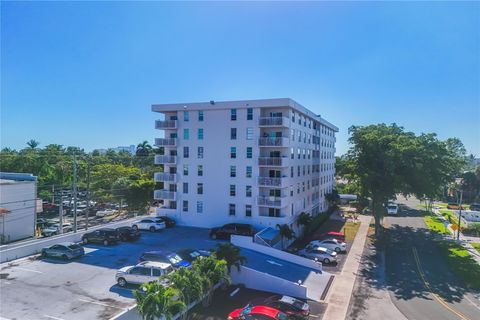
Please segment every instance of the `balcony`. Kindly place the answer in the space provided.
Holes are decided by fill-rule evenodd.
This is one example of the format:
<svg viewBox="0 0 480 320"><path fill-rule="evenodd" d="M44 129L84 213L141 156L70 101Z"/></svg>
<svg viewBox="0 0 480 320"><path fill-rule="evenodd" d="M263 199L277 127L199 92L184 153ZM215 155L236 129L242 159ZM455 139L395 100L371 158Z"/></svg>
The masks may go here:
<svg viewBox="0 0 480 320"><path fill-rule="evenodd" d="M162 155L156 155L155 158L155 163L156 165L161 164L175 164L176 162L176 156Z"/></svg>
<svg viewBox="0 0 480 320"><path fill-rule="evenodd" d="M176 213L177 209L172 207L164 206L156 208L156 212L157 216L169 216L167 215L172 214Z"/></svg>
<svg viewBox="0 0 480 320"><path fill-rule="evenodd" d="M259 157L258 160L258 165L260 166L279 167L287 167L287 159L289 158L275 157Z"/></svg>
<svg viewBox="0 0 480 320"><path fill-rule="evenodd" d="M290 119L286 117L263 117L259 118L259 126L262 127L288 127L290 123Z"/></svg>
<svg viewBox="0 0 480 320"><path fill-rule="evenodd" d="M156 120L155 123L155 128L158 129L177 129L177 120Z"/></svg>
<svg viewBox="0 0 480 320"><path fill-rule="evenodd" d="M165 190L155 190L154 193L154 199L157 200L174 200L176 197L176 192Z"/></svg>
<svg viewBox="0 0 480 320"><path fill-rule="evenodd" d="M285 177L281 177L277 178L273 177L263 177L259 176L258 179L258 186L263 187L273 187L284 188L288 186L287 183L287 178Z"/></svg>
<svg viewBox="0 0 480 320"><path fill-rule="evenodd" d="M283 147L288 147L289 139L285 137L267 137L263 138L260 138L259 141L259 146L272 147L278 146Z"/></svg>
<svg viewBox="0 0 480 320"><path fill-rule="evenodd" d="M287 206L286 199L287 201L287 197L280 197L262 196L258 196L257 199L257 205L259 206L274 207L281 208Z"/></svg>
<svg viewBox="0 0 480 320"><path fill-rule="evenodd" d="M166 173L156 173L155 172L154 177L155 182L175 182L176 180L176 174Z"/></svg>
<svg viewBox="0 0 480 320"><path fill-rule="evenodd" d="M176 138L156 138L155 141L155 145L158 146L176 146Z"/></svg>

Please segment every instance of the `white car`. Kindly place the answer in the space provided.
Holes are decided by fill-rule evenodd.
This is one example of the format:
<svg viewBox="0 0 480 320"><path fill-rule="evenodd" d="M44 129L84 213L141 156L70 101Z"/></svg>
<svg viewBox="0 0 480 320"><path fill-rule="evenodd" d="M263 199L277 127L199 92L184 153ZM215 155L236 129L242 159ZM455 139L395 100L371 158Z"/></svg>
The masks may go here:
<svg viewBox="0 0 480 320"><path fill-rule="evenodd" d="M115 279L119 286L124 287L129 283L136 284L141 284L158 280L160 276L166 275L174 271L174 269L171 264L167 263L160 262L144 261L134 266L130 266L124 267L120 269L116 272Z"/></svg>
<svg viewBox="0 0 480 320"><path fill-rule="evenodd" d="M339 241L335 239L327 239L325 240L316 240L312 241L308 244L306 248L311 247L321 247L332 250L338 253L339 252L346 252L346 243L344 242Z"/></svg>
<svg viewBox="0 0 480 320"><path fill-rule="evenodd" d="M42 235L45 237L47 237L55 235L60 234L60 225L58 224L54 224L42 230ZM63 226L63 233L73 231L73 229L72 225L68 223L64 223Z"/></svg>
<svg viewBox="0 0 480 320"><path fill-rule="evenodd" d="M387 214L390 215L397 215L398 213L398 209L399 211L398 205L393 203L389 203L387 206Z"/></svg>
<svg viewBox="0 0 480 320"><path fill-rule="evenodd" d="M167 227L166 226L165 222L159 219L155 218L146 218L134 223L132 226L133 229L146 230L150 230L148 231L154 232L158 230L164 229Z"/></svg>
<svg viewBox="0 0 480 320"><path fill-rule="evenodd" d="M116 211L117 210L109 209L104 209L106 210L101 210L96 212L96 216L99 217L105 217L105 216L114 214Z"/></svg>
<svg viewBox="0 0 480 320"><path fill-rule="evenodd" d="M322 262L326 264L337 261L337 254L336 252L326 248L314 246L307 246L307 247L299 251L298 250L298 255L314 260L317 260Z"/></svg>

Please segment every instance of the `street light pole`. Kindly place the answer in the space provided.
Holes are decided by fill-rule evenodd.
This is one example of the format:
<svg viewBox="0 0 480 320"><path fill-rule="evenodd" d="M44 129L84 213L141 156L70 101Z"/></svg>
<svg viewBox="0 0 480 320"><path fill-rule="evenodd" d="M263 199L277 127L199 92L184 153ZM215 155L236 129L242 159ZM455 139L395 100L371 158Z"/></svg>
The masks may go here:
<svg viewBox="0 0 480 320"><path fill-rule="evenodd" d="M457 240L461 239L460 238L461 222L462 210L462 206L463 190L460 190L460 194L459 211L458 227L457 234Z"/></svg>

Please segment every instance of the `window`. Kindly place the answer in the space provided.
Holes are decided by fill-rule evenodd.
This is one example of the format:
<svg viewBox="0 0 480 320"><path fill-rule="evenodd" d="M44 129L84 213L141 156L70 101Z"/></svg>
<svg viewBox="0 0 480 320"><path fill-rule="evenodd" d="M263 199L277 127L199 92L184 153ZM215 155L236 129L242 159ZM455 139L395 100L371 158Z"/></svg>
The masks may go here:
<svg viewBox="0 0 480 320"><path fill-rule="evenodd" d="M247 147L247 158L252 158L252 147Z"/></svg>
<svg viewBox="0 0 480 320"><path fill-rule="evenodd" d="M236 140L237 138L237 129L235 128L231 128L230 139L232 140Z"/></svg>
<svg viewBox="0 0 480 320"><path fill-rule="evenodd" d="M184 121L187 122L189 121L189 112L188 111L184 111L183 113L184 115Z"/></svg>
<svg viewBox="0 0 480 320"><path fill-rule="evenodd" d="M230 196L235 196L236 194L236 186L234 185L230 185Z"/></svg>
<svg viewBox="0 0 480 320"><path fill-rule="evenodd" d="M236 177L236 166L230 166L230 177Z"/></svg>
<svg viewBox="0 0 480 320"><path fill-rule="evenodd" d="M248 129L247 127L246 134L246 139L248 140L252 140L253 138L253 128L249 127Z"/></svg>
<svg viewBox="0 0 480 320"><path fill-rule="evenodd" d="M204 153L204 148L202 147L198 147L197 152L197 158L199 159L203 159Z"/></svg>
<svg viewBox="0 0 480 320"><path fill-rule="evenodd" d="M129 273L133 275L151 276L151 270L150 268L140 267L135 267L131 269Z"/></svg>
<svg viewBox="0 0 480 320"><path fill-rule="evenodd" d="M189 158L189 147L186 147L186 145L183 149L183 157L185 158Z"/></svg>
<svg viewBox="0 0 480 320"><path fill-rule="evenodd" d="M204 132L203 128L199 128L198 131L198 138L199 140L203 140L204 136Z"/></svg>
<svg viewBox="0 0 480 320"><path fill-rule="evenodd" d="M246 205L245 208L245 216L250 217L252 216L252 206L250 205Z"/></svg>
<svg viewBox="0 0 480 320"><path fill-rule="evenodd" d="M187 200L183 200L183 212L188 212L188 202Z"/></svg>
<svg viewBox="0 0 480 320"><path fill-rule="evenodd" d="M294 148L291 148L291 159L294 159Z"/></svg>
<svg viewBox="0 0 480 320"><path fill-rule="evenodd" d="M247 120L253 120L253 108L247 108Z"/></svg>
<svg viewBox="0 0 480 320"><path fill-rule="evenodd" d="M252 195L252 186L247 185L246 188L246 197L251 197Z"/></svg>
<svg viewBox="0 0 480 320"><path fill-rule="evenodd" d="M189 140L189 129L187 128L183 130L183 136L184 140Z"/></svg>
<svg viewBox="0 0 480 320"><path fill-rule="evenodd" d="M202 111L198 111L198 120L199 122L204 121L204 112Z"/></svg>
<svg viewBox="0 0 480 320"><path fill-rule="evenodd" d="M247 166L246 169L246 176L247 178L251 178L252 176L252 168L251 166Z"/></svg>
<svg viewBox="0 0 480 320"><path fill-rule="evenodd" d="M203 183L197 183L197 194L203 194Z"/></svg>
<svg viewBox="0 0 480 320"><path fill-rule="evenodd" d="M232 158L236 158L236 147L231 147L230 150L230 157Z"/></svg>
<svg viewBox="0 0 480 320"><path fill-rule="evenodd" d="M197 175L199 176L203 176L203 165L198 165L197 168Z"/></svg>
<svg viewBox="0 0 480 320"><path fill-rule="evenodd" d="M235 208L235 204L229 204L229 215L234 216L235 214L235 210L236 212Z"/></svg>
<svg viewBox="0 0 480 320"><path fill-rule="evenodd" d="M236 121L237 119L237 109L231 109L231 119L232 121Z"/></svg>
<svg viewBox="0 0 480 320"><path fill-rule="evenodd" d="M197 213L203 213L203 201L197 201Z"/></svg>
<svg viewBox="0 0 480 320"><path fill-rule="evenodd" d="M294 175L294 168L292 165L291 170L291 176L293 179Z"/></svg>
<svg viewBox="0 0 480 320"><path fill-rule="evenodd" d="M184 182L183 185L183 192L184 194L188 194L188 183Z"/></svg>

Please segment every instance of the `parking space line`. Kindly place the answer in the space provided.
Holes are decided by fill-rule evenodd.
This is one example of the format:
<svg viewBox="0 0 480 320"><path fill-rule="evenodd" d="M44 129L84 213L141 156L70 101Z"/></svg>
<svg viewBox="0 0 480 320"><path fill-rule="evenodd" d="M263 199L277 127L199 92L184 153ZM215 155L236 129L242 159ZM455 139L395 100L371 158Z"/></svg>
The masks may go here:
<svg viewBox="0 0 480 320"><path fill-rule="evenodd" d="M45 317L56 320L66 320L64 319L52 316L46 315L42 315Z"/></svg>
<svg viewBox="0 0 480 320"><path fill-rule="evenodd" d="M32 272L42 274L44 273L36 270L29 269L18 267L15 268L23 271Z"/></svg>
<svg viewBox="0 0 480 320"><path fill-rule="evenodd" d="M120 307L114 306L107 304L95 301L93 301L79 298L81 299L78 300L85 302L94 304L117 309L124 310L124 308Z"/></svg>

